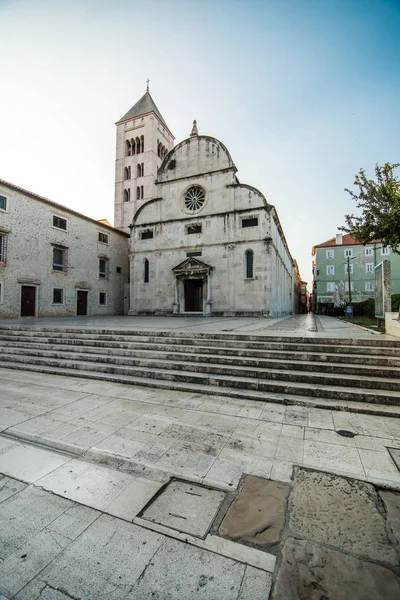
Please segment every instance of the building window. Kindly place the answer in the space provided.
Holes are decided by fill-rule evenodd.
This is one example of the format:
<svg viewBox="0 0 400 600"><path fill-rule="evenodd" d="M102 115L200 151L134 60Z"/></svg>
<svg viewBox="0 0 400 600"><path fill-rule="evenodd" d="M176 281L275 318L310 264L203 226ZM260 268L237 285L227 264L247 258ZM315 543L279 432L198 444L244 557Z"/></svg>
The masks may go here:
<svg viewBox="0 0 400 600"><path fill-rule="evenodd" d="M64 304L64 290L61 288L53 288L53 304Z"/></svg>
<svg viewBox="0 0 400 600"><path fill-rule="evenodd" d="M98 232L98 241L101 243L108 244L108 234L106 234L102 232Z"/></svg>
<svg viewBox="0 0 400 600"><path fill-rule="evenodd" d="M365 255L367 256L371 256L373 253L373 248L371 247L366 247L365 250Z"/></svg>
<svg viewBox="0 0 400 600"><path fill-rule="evenodd" d="M122 272L122 268L119 266L117 266L116 269L116 273L121 274Z"/></svg>
<svg viewBox="0 0 400 600"><path fill-rule="evenodd" d="M124 190L124 202L129 202L130 200L130 188Z"/></svg>
<svg viewBox="0 0 400 600"><path fill-rule="evenodd" d="M349 290L349 283L347 282L345 282L345 291L348 292ZM354 285L352 281L351 284L351 291L354 292Z"/></svg>
<svg viewBox="0 0 400 600"><path fill-rule="evenodd" d="M202 233L202 226L199 224L194 224L196 225L191 225L187 226L186 231L187 234L195 234Z"/></svg>
<svg viewBox="0 0 400 600"><path fill-rule="evenodd" d="M152 239L153 237L153 230L147 229L149 230L145 230L141 232L140 233L140 239L144 240L145 239Z"/></svg>
<svg viewBox="0 0 400 600"><path fill-rule="evenodd" d="M195 185L190 187L186 192L184 197L184 201L186 209L192 212L200 210L204 206L205 198L205 192L203 188L199 186Z"/></svg>
<svg viewBox="0 0 400 600"><path fill-rule="evenodd" d="M7 253L7 234L3 233L0 233L0 263L6 263Z"/></svg>
<svg viewBox="0 0 400 600"><path fill-rule="evenodd" d="M130 140L126 140L125 145L125 156L131 156L132 152L132 145Z"/></svg>
<svg viewBox="0 0 400 600"><path fill-rule="evenodd" d="M327 292L334 292L335 290L335 283L333 282L327 282Z"/></svg>
<svg viewBox="0 0 400 600"><path fill-rule="evenodd" d="M390 248L388 247L382 247L381 249L381 253L382 257L384 255L390 255Z"/></svg>
<svg viewBox="0 0 400 600"><path fill-rule="evenodd" d="M253 270L254 256L254 252L251 250L247 250L245 254L246 266L246 278L253 278Z"/></svg>
<svg viewBox="0 0 400 600"><path fill-rule="evenodd" d="M60 229L67 230L67 220L63 218L53 215L53 227L59 228Z"/></svg>
<svg viewBox="0 0 400 600"><path fill-rule="evenodd" d="M334 275L335 273L335 266L333 265L328 265L327 268L327 275Z"/></svg>
<svg viewBox="0 0 400 600"><path fill-rule="evenodd" d="M7 198L1 195L0 196L0 210L2 210L6 211L7 207Z"/></svg>
<svg viewBox="0 0 400 600"><path fill-rule="evenodd" d="M326 253L326 257L327 259L334 258L334 250L327 250Z"/></svg>
<svg viewBox="0 0 400 600"><path fill-rule="evenodd" d="M165 157L168 152L166 147L164 147L162 143L157 140L158 156L162 159Z"/></svg>
<svg viewBox="0 0 400 600"><path fill-rule="evenodd" d="M138 186L136 189L136 199L143 199L144 197L144 187L142 186Z"/></svg>
<svg viewBox="0 0 400 600"><path fill-rule="evenodd" d="M143 177L144 175L144 163L138 163L137 168L137 177Z"/></svg>
<svg viewBox="0 0 400 600"><path fill-rule="evenodd" d="M4 301L4 284L1 280L0 282L0 303L1 305Z"/></svg>
<svg viewBox="0 0 400 600"><path fill-rule="evenodd" d="M367 263L366 266L366 273L373 273L374 271L374 264L372 263Z"/></svg>
<svg viewBox="0 0 400 600"><path fill-rule="evenodd" d="M346 249L344 252L345 257L352 257L353 253L352 254L352 249Z"/></svg>
<svg viewBox="0 0 400 600"><path fill-rule="evenodd" d="M370 292L374 292L374 282L372 281L366 281L365 284L365 291Z"/></svg>
<svg viewBox="0 0 400 600"><path fill-rule="evenodd" d="M106 279L108 278L108 259L104 258L100 258L99 261L99 278Z"/></svg>
<svg viewBox="0 0 400 600"><path fill-rule="evenodd" d="M188 258L195 257L201 257L202 255L202 251L195 251L191 252L187 252L186 255Z"/></svg>
<svg viewBox="0 0 400 600"><path fill-rule="evenodd" d="M124 168L124 180L128 180L131 179L131 167L129 166Z"/></svg>
<svg viewBox="0 0 400 600"><path fill-rule="evenodd" d="M67 264L66 257L66 250L62 248L57 247L53 247L53 270L56 271L66 271Z"/></svg>
<svg viewBox="0 0 400 600"><path fill-rule="evenodd" d="M347 265L349 264L345 264L345 273L348 274L349 270L348 272L348 267L350 267L350 274L353 274L353 264Z"/></svg>
<svg viewBox="0 0 400 600"><path fill-rule="evenodd" d="M140 139L140 151L143 152L144 152L144 136L142 135Z"/></svg>
<svg viewBox="0 0 400 600"><path fill-rule="evenodd" d="M106 305L107 301L107 296L106 292L99 292L99 305L104 306Z"/></svg>
<svg viewBox="0 0 400 600"><path fill-rule="evenodd" d="M148 259L145 259L144 262L144 283L148 283L149 281L149 263Z"/></svg>
<svg viewBox="0 0 400 600"><path fill-rule="evenodd" d="M254 217L252 218L248 218L242 219L241 223L241 227L244 228L249 227L253 227L258 226L258 217Z"/></svg>

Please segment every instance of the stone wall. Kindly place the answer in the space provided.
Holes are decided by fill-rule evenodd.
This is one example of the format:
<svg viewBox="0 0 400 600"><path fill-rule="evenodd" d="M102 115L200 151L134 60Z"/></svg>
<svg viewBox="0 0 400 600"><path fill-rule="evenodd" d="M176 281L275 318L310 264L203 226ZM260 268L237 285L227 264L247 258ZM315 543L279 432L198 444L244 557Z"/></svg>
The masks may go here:
<svg viewBox="0 0 400 600"><path fill-rule="evenodd" d="M7 210L0 213L0 228L7 237L7 249L6 260L0 263L0 280L1 284L0 317L17 318L21 315L21 286L31 286L35 288L36 302L35 317L55 317L74 316L76 312L77 290L86 290L88 294L88 315L112 315L124 313L124 285L128 280L128 236L122 232L80 215L64 207L26 193L18 188L14 189L0 184L0 195L7 197ZM53 267L53 251L55 247L64 250L65 268L57 271ZM66 230L53 226L53 215L66 220ZM53 288L62 289L62 303L53 303ZM105 259L107 266L106 277L100 277L99 258ZM106 244L99 241L99 232L108 236ZM100 292L107 294L101 298L106 304L100 305Z"/></svg>

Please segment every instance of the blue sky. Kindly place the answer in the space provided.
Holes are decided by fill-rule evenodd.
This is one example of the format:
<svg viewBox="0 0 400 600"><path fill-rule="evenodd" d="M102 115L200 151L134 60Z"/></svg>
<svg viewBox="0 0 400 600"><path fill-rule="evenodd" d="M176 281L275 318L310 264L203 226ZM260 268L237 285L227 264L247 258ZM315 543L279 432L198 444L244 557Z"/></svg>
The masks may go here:
<svg viewBox="0 0 400 600"><path fill-rule="evenodd" d="M344 215L356 209L344 188L352 185L354 174L363 166L372 177L375 163L399 162L400 118L400 0L158 0L96 0L0 0L0 25L2 41L0 52L1 93L0 98L0 177L96 218L113 218L115 123L144 93L148 76L151 94L178 142L189 135L193 118L197 119L200 133L217 137L227 146L238 169L239 180L259 188L277 210L293 257L298 260L303 278L311 282L311 247L334 236L338 227L344 223Z"/></svg>

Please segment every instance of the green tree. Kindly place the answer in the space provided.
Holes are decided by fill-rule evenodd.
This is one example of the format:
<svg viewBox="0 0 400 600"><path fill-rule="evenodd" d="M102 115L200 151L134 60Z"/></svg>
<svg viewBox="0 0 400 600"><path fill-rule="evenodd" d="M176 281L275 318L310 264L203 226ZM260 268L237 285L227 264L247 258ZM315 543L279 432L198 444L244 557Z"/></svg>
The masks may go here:
<svg viewBox="0 0 400 600"><path fill-rule="evenodd" d="M394 252L400 254L400 181L395 175L394 170L399 167L400 163L394 164L386 163L382 166L376 165L375 170L376 180L369 180L366 175L365 170L361 169L355 177L354 185L358 188L357 192L347 189L346 190L357 203L357 208L361 209L361 217L353 214L345 215L346 225L338 229L349 233L358 241L365 245L379 239L383 246L390 246Z"/></svg>

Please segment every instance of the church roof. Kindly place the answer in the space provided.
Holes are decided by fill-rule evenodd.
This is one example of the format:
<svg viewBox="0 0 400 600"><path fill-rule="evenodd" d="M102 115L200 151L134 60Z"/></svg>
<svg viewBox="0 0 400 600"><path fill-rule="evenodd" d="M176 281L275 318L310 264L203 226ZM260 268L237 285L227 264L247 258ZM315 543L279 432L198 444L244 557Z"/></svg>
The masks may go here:
<svg viewBox="0 0 400 600"><path fill-rule="evenodd" d="M160 112L150 94L148 90L139 100L117 123L118 123L147 114L153 111L163 124L168 128L168 127Z"/></svg>

